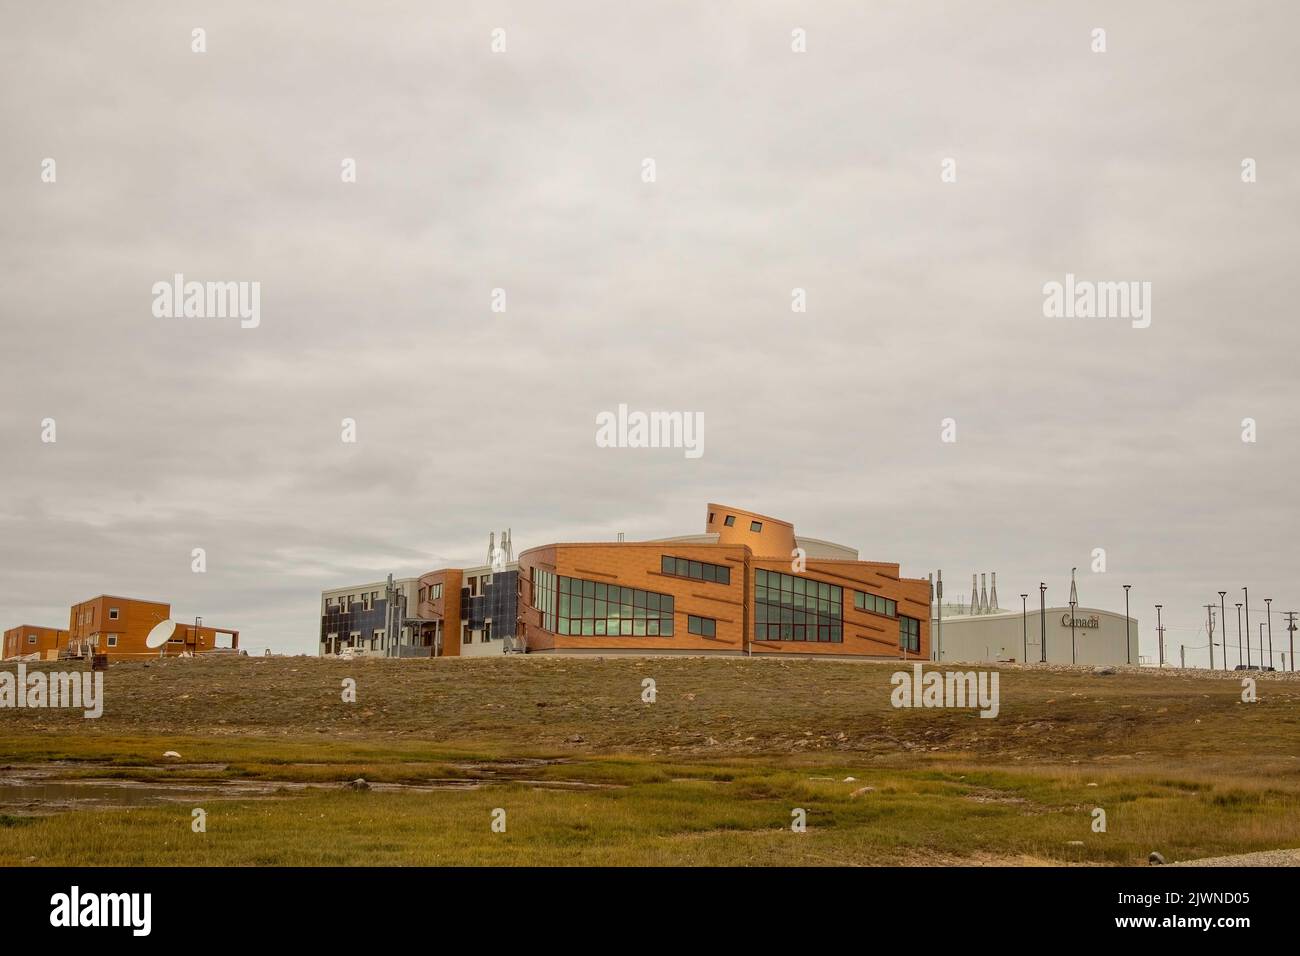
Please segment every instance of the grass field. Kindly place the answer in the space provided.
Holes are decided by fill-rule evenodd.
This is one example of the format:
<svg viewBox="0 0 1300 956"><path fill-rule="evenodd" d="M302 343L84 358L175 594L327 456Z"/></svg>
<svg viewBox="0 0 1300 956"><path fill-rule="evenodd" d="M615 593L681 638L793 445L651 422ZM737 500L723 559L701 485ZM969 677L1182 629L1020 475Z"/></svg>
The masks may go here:
<svg viewBox="0 0 1300 956"><path fill-rule="evenodd" d="M0 864L167 865L464 864L839 865L1001 863L1144 864L1151 849L1173 860L1300 846L1300 682L1289 675L1257 675L1259 702L1242 703L1240 678L1194 672L1001 667L1000 714L990 721L969 710L892 708L889 663L660 658L529 658L345 662L298 658L200 659L114 665L106 675L104 717L85 721L79 711L0 709L0 777L24 783L37 799L0 806ZM84 788L107 795L100 809L59 811L61 796ZM152 804L113 800L116 792L162 795ZM195 807L206 812L206 833L190 829ZM1105 810L1107 832L1092 832L1094 808ZM355 680L356 703L342 701L344 680ZM641 700L646 677L657 684L654 703ZM806 814L806 833L791 830L796 808ZM356 792L342 785L359 776L373 786ZM491 828L497 810L505 810L504 833Z"/></svg>

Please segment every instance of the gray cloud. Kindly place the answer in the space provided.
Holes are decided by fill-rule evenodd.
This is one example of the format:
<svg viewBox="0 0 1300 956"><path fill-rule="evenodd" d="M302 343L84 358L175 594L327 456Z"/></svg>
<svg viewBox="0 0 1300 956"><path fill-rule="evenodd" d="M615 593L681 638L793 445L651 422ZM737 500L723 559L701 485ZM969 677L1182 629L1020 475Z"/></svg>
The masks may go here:
<svg viewBox="0 0 1300 956"><path fill-rule="evenodd" d="M105 591L171 599L176 613L240 628L250 649L313 650L320 588L483 558L488 530L513 526L517 548L553 541L698 531L706 500L725 500L790 519L804 534L844 541L918 576L941 566L955 587L972 571L996 568L1005 605L1044 579L1062 600L1070 566L1087 568L1092 547L1108 548L1109 574L1081 576L1083 601L1119 608L1128 582L1144 626L1161 600L1173 643L1204 644L1201 606L1226 587L1300 606L1292 556L1298 417L1295 389L1300 87L1290 4L1102 4L1086 12L1038 4L568 4L544 5L224 5L134 4L130 10L6 4L0 40L0 235L5 372L0 378L0 606L7 625L65 621L69 603ZM1065 275L1153 282L1153 326L1042 319L1042 283ZM148 289L170 275L262 282L262 327L153 318ZM594 414L618 405L704 411L706 456L594 447ZM493 57L487 43L493 26L508 30L509 53ZM338 442L342 417L358 419L359 445ZM208 548L209 573L190 574L189 550ZM209 53L189 53L191 27L208 29ZM809 53L789 53L791 27L808 29ZM957 418L959 443L939 444L939 421ZM1088 52L1092 27L1108 29L1109 53ZM338 182L342 157L358 159L359 183ZM43 417L58 419L58 445L38 442ZM1243 156L1259 160L1259 183L1238 181ZM938 182L943 157L958 159L958 184ZM38 181L43 157L58 160L58 185ZM808 314L788 310L793 286L808 289ZM1259 421L1258 445L1238 440L1245 416ZM495 286L510 295L505 316L487 310ZM657 159L659 182L639 182L644 156Z"/></svg>

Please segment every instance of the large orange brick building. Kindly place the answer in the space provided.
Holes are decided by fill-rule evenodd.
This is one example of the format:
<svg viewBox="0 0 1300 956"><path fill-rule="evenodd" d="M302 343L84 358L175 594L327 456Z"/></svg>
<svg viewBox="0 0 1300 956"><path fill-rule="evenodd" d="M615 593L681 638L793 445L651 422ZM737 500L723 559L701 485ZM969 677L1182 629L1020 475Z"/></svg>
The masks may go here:
<svg viewBox="0 0 1300 956"><path fill-rule="evenodd" d="M652 541L555 544L529 549L519 556L519 590L516 644L526 652L575 653L793 654L926 660L930 655L928 578L902 578L898 564L858 560L856 550L822 540L797 537L791 523L726 505L709 504L704 534Z"/></svg>

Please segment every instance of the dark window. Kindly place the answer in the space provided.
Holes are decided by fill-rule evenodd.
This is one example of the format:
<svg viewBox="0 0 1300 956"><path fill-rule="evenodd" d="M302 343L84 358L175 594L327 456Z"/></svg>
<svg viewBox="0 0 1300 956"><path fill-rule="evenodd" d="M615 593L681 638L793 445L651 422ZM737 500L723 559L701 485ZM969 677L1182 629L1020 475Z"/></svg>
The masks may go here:
<svg viewBox="0 0 1300 956"><path fill-rule="evenodd" d="M837 585L773 571L757 569L755 579L755 640L804 641L838 643L843 642L843 590Z"/></svg>
<svg viewBox="0 0 1300 956"><path fill-rule="evenodd" d="M712 619L690 615L688 617L688 631L689 633L712 638L716 636L716 620Z"/></svg>
<svg viewBox="0 0 1300 956"><path fill-rule="evenodd" d="M762 528L762 523L758 521L751 521L750 527L750 531L756 533L761 532Z"/></svg>
<svg viewBox="0 0 1300 956"><path fill-rule="evenodd" d="M854 604L857 609L890 617L896 617L896 602L871 593L854 591Z"/></svg>
<svg viewBox="0 0 1300 956"><path fill-rule="evenodd" d="M665 555L661 557L661 568L663 573L681 577L687 577L697 580L728 585L730 581L730 567L681 558L677 558Z"/></svg>
<svg viewBox="0 0 1300 956"><path fill-rule="evenodd" d="M708 523L711 524L715 521L715 513L711 512L709 514Z"/></svg>
<svg viewBox="0 0 1300 956"><path fill-rule="evenodd" d="M725 526L730 527L734 526L735 520L735 515L727 515L724 522Z"/></svg>
<svg viewBox="0 0 1300 956"><path fill-rule="evenodd" d="M904 616L899 616L900 634L900 648L909 652L920 653L920 620Z"/></svg>

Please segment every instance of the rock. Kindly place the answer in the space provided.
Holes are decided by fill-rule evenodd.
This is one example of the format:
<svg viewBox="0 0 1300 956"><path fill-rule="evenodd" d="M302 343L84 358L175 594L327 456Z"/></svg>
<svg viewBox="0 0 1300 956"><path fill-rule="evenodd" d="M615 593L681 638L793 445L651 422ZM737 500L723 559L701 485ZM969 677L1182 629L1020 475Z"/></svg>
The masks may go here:
<svg viewBox="0 0 1300 956"><path fill-rule="evenodd" d="M871 786L864 786L853 791L850 795L851 798L855 798L859 796L870 792L874 792L875 788Z"/></svg>
<svg viewBox="0 0 1300 956"><path fill-rule="evenodd" d="M1089 782L1086 787L1094 788L1100 786L1095 782Z"/></svg>
<svg viewBox="0 0 1300 956"><path fill-rule="evenodd" d="M1116 673L1116 669L1114 667L1106 666L1098 666L1093 668L1093 673L1099 675L1112 675Z"/></svg>
<svg viewBox="0 0 1300 956"><path fill-rule="evenodd" d="M170 750L163 753L163 759L181 759L181 755L177 752L173 750Z"/></svg>
<svg viewBox="0 0 1300 956"><path fill-rule="evenodd" d="M369 790L370 786L364 778L358 778L343 785L346 787L344 788L356 791Z"/></svg>
<svg viewBox="0 0 1300 956"><path fill-rule="evenodd" d="M582 735L574 734L567 738L567 742L572 743L581 743L585 742L585 738Z"/></svg>
<svg viewBox="0 0 1300 956"><path fill-rule="evenodd" d="M1072 846L1084 846L1084 842L1079 840L1074 840L1070 841L1069 840L1067 845Z"/></svg>
<svg viewBox="0 0 1300 956"><path fill-rule="evenodd" d="M714 737L710 736L705 741L706 745L711 746L715 746L719 743Z"/></svg>
<svg viewBox="0 0 1300 956"><path fill-rule="evenodd" d="M1166 865L1166 859L1157 851L1152 851L1148 857L1148 861L1149 865Z"/></svg>
<svg viewBox="0 0 1300 956"><path fill-rule="evenodd" d="M852 776L847 776L849 777L844 778L843 782L856 782L856 778Z"/></svg>

